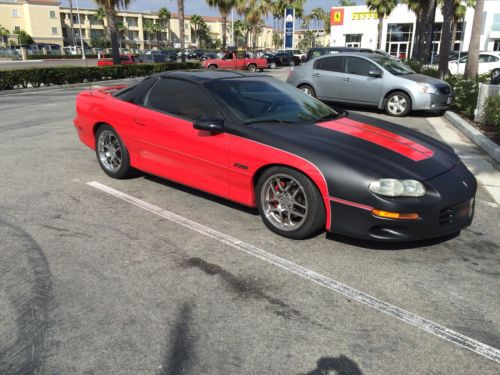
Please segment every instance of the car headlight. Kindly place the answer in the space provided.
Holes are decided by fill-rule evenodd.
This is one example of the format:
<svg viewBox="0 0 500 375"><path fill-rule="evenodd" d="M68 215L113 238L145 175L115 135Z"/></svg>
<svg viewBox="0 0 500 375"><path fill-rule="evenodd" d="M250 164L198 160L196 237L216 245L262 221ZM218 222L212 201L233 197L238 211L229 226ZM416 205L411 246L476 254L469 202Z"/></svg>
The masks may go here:
<svg viewBox="0 0 500 375"><path fill-rule="evenodd" d="M437 93L436 92L436 89L430 84L421 82L417 84L420 86L420 91L424 93L433 94Z"/></svg>
<svg viewBox="0 0 500 375"><path fill-rule="evenodd" d="M386 179L382 179L372 182L369 186L369 190L374 193L385 196L397 197L400 196L419 197L424 196L426 192L425 188L422 183L415 180L408 180Z"/></svg>

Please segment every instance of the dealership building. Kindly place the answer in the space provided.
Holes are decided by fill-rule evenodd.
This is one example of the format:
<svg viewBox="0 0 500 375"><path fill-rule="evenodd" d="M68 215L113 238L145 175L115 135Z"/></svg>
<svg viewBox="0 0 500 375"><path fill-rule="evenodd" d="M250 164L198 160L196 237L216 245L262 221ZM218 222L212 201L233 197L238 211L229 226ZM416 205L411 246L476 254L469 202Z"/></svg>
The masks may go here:
<svg viewBox="0 0 500 375"><path fill-rule="evenodd" d="M331 7L331 25L330 46L344 46L377 49L378 33L378 18L376 13L371 11L365 6L350 6L346 7ZM411 57L411 52L415 34L416 15L404 4L398 4L391 14L383 20L381 49L401 58ZM480 51L500 51L500 0L484 0L484 13L480 44ZM454 51L468 51L474 16L474 8L468 8L463 20L459 22L453 47ZM440 7L436 11L435 23L433 33L433 52L439 53L443 17Z"/></svg>

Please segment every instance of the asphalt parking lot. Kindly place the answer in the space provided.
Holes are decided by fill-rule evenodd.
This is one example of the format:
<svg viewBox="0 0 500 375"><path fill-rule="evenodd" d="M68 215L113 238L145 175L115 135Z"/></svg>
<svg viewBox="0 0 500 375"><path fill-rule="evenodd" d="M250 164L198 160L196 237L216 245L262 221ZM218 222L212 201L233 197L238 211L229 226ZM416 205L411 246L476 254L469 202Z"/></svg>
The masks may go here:
<svg viewBox="0 0 500 375"><path fill-rule="evenodd" d="M474 223L455 238L398 245L374 244L326 234L304 241L292 241L278 236L267 230L254 210L146 174L129 180L112 180L101 171L93 152L80 143L72 124L75 98L82 87L0 95L0 282L0 373L5 374L449 374L499 374L500 366L500 209L489 185L480 182ZM464 159L486 159L469 142L446 125L443 120L418 113L411 117L391 120L448 141L449 133L460 139ZM387 117L373 110L349 108L376 117ZM286 78L286 69L272 74ZM482 174L479 163L473 173Z"/></svg>

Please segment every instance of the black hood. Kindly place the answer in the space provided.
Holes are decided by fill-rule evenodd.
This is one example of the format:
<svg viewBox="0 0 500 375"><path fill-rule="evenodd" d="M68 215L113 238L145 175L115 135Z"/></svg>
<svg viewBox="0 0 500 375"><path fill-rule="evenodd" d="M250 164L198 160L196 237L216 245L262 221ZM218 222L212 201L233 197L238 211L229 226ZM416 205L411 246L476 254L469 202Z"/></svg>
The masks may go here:
<svg viewBox="0 0 500 375"><path fill-rule="evenodd" d="M431 150L433 155L418 161L395 151L386 145L380 145L361 138L355 135L346 134L320 126L321 124L288 125L270 124L261 124L247 127L242 130L243 136L294 154L303 158L316 165L326 178L330 191L334 191L340 179L349 185L348 180L357 181L361 180L370 181L381 178L414 179L421 181L425 181L445 172L455 166L459 160L457 156L449 146L431 137L401 126L364 116L353 114L348 119L374 126L414 142L423 149ZM342 122L342 118L334 121Z"/></svg>

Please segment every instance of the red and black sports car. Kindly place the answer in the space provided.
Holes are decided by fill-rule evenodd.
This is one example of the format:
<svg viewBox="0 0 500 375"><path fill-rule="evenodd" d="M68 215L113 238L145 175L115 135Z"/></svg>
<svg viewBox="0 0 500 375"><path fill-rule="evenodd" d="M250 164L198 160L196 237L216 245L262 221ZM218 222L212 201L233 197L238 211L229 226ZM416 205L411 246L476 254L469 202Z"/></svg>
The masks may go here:
<svg viewBox="0 0 500 375"><path fill-rule="evenodd" d="M131 87L115 87L83 92L77 97L77 114L74 123L81 141L96 151L98 161L105 173L114 178L124 178L135 169L163 177L258 209L266 226L278 234L295 239L305 238L323 230L373 240L410 240L437 237L457 232L471 224L477 182L450 147L432 138L400 126L354 114L340 113L289 85L271 77L247 73L218 71L179 71L154 75Z"/></svg>

